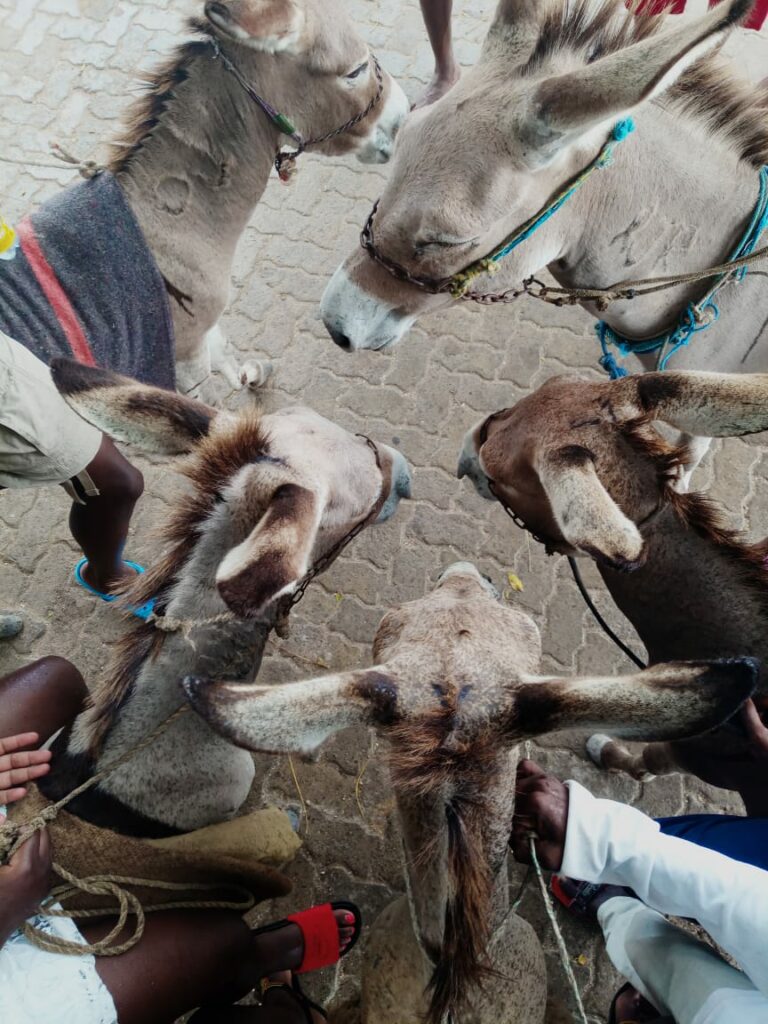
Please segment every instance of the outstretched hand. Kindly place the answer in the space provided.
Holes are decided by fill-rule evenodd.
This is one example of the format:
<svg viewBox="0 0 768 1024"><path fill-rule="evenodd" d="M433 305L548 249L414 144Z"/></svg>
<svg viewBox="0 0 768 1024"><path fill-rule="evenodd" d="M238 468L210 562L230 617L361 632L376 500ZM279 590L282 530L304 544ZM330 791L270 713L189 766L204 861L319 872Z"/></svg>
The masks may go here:
<svg viewBox="0 0 768 1024"><path fill-rule="evenodd" d="M47 750L27 749L36 745L39 741L38 733L30 732L0 739L0 807L22 798L27 792L24 784L47 774L50 769L51 752Z"/></svg>
<svg viewBox="0 0 768 1024"><path fill-rule="evenodd" d="M510 844L515 858L522 863L531 863L530 834L536 834L535 848L540 865L550 870L559 870L563 859L568 815L569 794L564 784L554 776L548 774L533 761L525 759L518 764L516 783L516 797Z"/></svg>

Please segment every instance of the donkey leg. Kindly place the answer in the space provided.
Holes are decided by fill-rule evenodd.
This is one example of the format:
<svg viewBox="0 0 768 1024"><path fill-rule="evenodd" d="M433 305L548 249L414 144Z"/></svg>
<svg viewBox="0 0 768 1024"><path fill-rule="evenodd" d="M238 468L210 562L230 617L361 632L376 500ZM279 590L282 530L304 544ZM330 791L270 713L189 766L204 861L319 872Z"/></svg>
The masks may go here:
<svg viewBox="0 0 768 1024"><path fill-rule="evenodd" d="M236 366L228 340L219 323L217 323L205 334L205 341L210 353L211 367L223 375L231 387L237 389L244 387L254 390L263 385L271 374L273 368L271 362L264 360L252 360L245 363L239 368Z"/></svg>
<svg viewBox="0 0 768 1024"><path fill-rule="evenodd" d="M588 739L586 747L591 760L599 767L609 771L623 772L640 781L647 781L658 775L669 774L680 770L670 743L646 743L639 754L634 755L621 744L604 734L595 734Z"/></svg>

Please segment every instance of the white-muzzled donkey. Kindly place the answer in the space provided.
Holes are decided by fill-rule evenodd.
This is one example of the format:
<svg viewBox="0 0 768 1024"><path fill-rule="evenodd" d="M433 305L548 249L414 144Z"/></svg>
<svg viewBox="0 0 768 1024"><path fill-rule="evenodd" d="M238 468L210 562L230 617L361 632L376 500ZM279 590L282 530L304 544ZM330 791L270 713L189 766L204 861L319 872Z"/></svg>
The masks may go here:
<svg viewBox="0 0 768 1024"><path fill-rule="evenodd" d="M54 800L143 740L185 700L179 682L186 674L222 674L232 681L251 682L258 672L267 638L312 571L326 567L351 535L394 514L400 499L410 494L410 471L401 453L350 433L305 407L290 407L273 414L217 412L203 403L98 370L63 361L54 364L54 380L71 407L112 436L152 452L190 455L178 468L191 482L190 492L178 498L165 526L166 551L159 561L127 589L124 599L132 605L156 598L155 619L129 626L92 693L91 705L56 743L56 769L40 788ZM135 757L68 806L68 810L98 825L143 838L193 830L234 816L247 796L254 776L253 758L216 734L196 715L186 714L172 724L140 757Z"/></svg>
<svg viewBox="0 0 768 1024"><path fill-rule="evenodd" d="M194 707L223 737L247 749L271 752L314 751L334 732L356 724L374 727L386 745L403 838L407 895L385 909L371 929L363 972L362 1024L417 1024L426 1018L433 1024L454 1020L467 1024L543 1024L547 994L544 956L532 926L510 911L506 866L520 740L559 730L603 725L626 737L684 737L713 728L734 712L752 692L756 668L750 660L666 663L632 675L615 677L545 678L537 676L541 652L538 629L529 615L501 603L492 584L467 562L446 569L432 593L389 612L381 622L373 646L374 667L278 686L241 685L190 677L183 685Z"/></svg>

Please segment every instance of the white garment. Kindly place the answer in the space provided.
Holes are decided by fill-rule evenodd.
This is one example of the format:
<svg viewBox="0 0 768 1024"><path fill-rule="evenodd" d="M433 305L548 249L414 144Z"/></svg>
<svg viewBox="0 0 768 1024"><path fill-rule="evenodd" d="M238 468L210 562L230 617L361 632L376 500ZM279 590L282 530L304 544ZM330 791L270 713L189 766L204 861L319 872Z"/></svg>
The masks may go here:
<svg viewBox="0 0 768 1024"><path fill-rule="evenodd" d="M621 897L607 901L597 914L606 934L607 949L617 968L663 1013L670 1013L683 1024L768 1024L768 872L660 832L658 824L636 809L613 801L597 799L576 782L570 781L568 822L561 874L575 878L630 887L642 902ZM674 928L659 915L664 913L696 919L739 964L747 976L741 975L701 944Z"/></svg>
<svg viewBox="0 0 768 1024"><path fill-rule="evenodd" d="M96 971L95 958L89 954L78 956L58 954L42 950L31 943L17 929L0 949L0 1021L4 1024L117 1024L116 1009L111 995ZM35 916L30 923L49 934L84 944L84 940L72 919Z"/></svg>

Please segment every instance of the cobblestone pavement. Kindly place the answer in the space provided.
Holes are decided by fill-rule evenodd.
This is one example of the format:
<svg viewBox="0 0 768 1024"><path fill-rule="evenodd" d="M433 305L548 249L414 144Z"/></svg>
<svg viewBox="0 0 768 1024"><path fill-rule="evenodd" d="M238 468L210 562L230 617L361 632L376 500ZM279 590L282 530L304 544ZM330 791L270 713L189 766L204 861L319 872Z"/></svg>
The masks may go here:
<svg viewBox="0 0 768 1024"><path fill-rule="evenodd" d="M269 407L301 399L353 430L399 446L415 468L414 497L388 525L366 533L312 589L294 616L292 637L271 642L260 679L279 681L370 663L370 644L382 613L393 604L423 595L443 567L458 559L472 559L500 584L514 570L526 588L514 599L534 616L543 633L546 671L627 671L628 665L591 623L561 558L550 559L453 473L460 440L468 426L493 409L510 404L556 371L595 366L596 345L587 314L526 302L509 309L458 308L423 324L393 353L344 355L330 343L317 314L324 283L354 239L388 172L351 162L306 156L291 190L272 180L239 248L225 327L238 350L270 355L277 369L265 399ZM0 153L35 158L53 137L81 156L99 156L137 86L137 75L179 40L181 16L201 5L167 0L0 0ZM292 867L295 907L335 894L359 901L368 920L404 888L392 795L376 744L365 732L347 732L327 745L316 764L294 763L309 816L302 816L303 847ZM4 494L0 502L0 607L23 608L28 623L19 640L0 646L0 671L6 672L45 652L69 656L93 680L120 628L115 616L74 587L70 579L77 552L67 530L67 498L55 488ZM578 778L597 793L636 803L654 815L711 809L737 810L738 801L697 781L674 776L643 784L598 773L583 757L583 735L560 736L542 742L535 756L560 774ZM357 22L384 64L414 97L431 72L430 56L416 0L348 0ZM754 535L764 535L768 509L768 457L759 443L730 441L717 446L698 477ZM128 554L149 563L159 550L152 532L168 512L180 487L159 460L138 459L148 486L135 518ZM589 1008L602 1021L615 978L593 932L567 921L564 928L571 953L585 955L575 969ZM67 173L0 166L0 209L11 220L67 182ZM475 61L494 0L459 0L455 22L458 56L465 65ZM260 789L252 798L301 810L287 758L259 758ZM361 955L356 951L338 972L316 982L316 995L342 999L354 994ZM552 988L561 989L561 974L537 896L530 891L521 909L538 927L548 953ZM591 565L584 571L606 616L626 637L633 634L603 593Z"/></svg>

